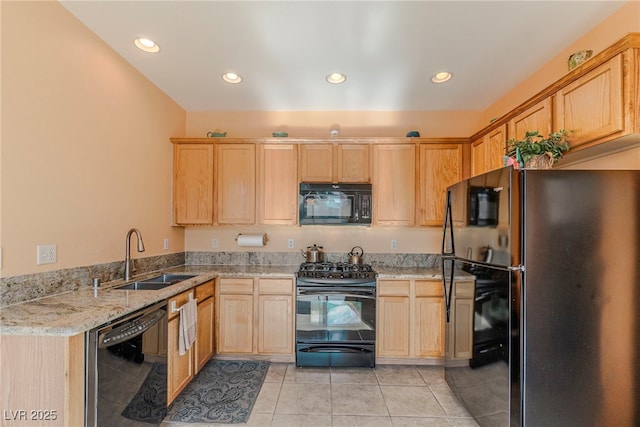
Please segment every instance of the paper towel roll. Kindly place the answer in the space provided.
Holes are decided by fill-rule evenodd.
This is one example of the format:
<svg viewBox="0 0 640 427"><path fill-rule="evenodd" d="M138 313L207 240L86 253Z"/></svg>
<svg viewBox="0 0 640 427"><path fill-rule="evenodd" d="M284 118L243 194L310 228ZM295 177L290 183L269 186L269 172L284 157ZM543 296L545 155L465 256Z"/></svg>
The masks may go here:
<svg viewBox="0 0 640 427"><path fill-rule="evenodd" d="M267 234L257 235L245 235L239 234L237 237L238 246L245 247L261 247L265 245L267 240Z"/></svg>

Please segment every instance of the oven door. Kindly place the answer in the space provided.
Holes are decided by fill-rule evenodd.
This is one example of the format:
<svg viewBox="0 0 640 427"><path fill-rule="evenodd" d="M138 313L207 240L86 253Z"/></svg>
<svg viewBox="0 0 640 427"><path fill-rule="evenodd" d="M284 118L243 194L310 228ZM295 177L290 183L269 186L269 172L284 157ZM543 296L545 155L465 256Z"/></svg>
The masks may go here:
<svg viewBox="0 0 640 427"><path fill-rule="evenodd" d="M376 304L375 287L342 288L335 286L325 287L309 286L311 287L298 286L296 312L296 344L297 348L296 361L297 366L375 366L375 322Z"/></svg>

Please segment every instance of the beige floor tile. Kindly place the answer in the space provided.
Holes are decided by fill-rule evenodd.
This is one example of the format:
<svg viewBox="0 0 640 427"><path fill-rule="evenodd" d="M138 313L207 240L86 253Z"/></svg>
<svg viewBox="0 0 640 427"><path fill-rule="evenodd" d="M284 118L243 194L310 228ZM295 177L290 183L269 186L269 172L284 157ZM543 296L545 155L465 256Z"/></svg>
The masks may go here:
<svg viewBox="0 0 640 427"><path fill-rule="evenodd" d="M435 417L446 417L446 414L428 387L408 386L380 386L388 409L391 416Z"/></svg>
<svg viewBox="0 0 640 427"><path fill-rule="evenodd" d="M270 383L264 382L252 410L252 413L265 413L274 414L277 403L280 391L282 384L278 382L272 382Z"/></svg>
<svg viewBox="0 0 640 427"><path fill-rule="evenodd" d="M286 382L282 385L275 413L278 414L297 414L301 415L310 414L331 415L331 399L330 384L288 383Z"/></svg>
<svg viewBox="0 0 640 427"><path fill-rule="evenodd" d="M396 427L455 427L452 421L446 418L428 417L392 417L393 426Z"/></svg>
<svg viewBox="0 0 640 427"><path fill-rule="evenodd" d="M470 417L470 415L466 409L447 385L443 386L430 386L431 390L438 401L449 417Z"/></svg>
<svg viewBox="0 0 640 427"><path fill-rule="evenodd" d="M479 424L472 418L455 418L453 417L449 419L453 424L456 427L479 427ZM507 423L503 425L509 425L508 421Z"/></svg>
<svg viewBox="0 0 640 427"><path fill-rule="evenodd" d="M284 378L287 368L288 364L284 363L271 363L266 376L264 382L282 382Z"/></svg>
<svg viewBox="0 0 640 427"><path fill-rule="evenodd" d="M271 414L256 413L252 413L247 423L245 424L236 424L236 426L241 426L262 427L270 427L272 424L272 419L273 415ZM226 424L227 427L231 424Z"/></svg>
<svg viewBox="0 0 640 427"><path fill-rule="evenodd" d="M331 415L302 415L280 414L274 414L271 426L278 427L332 427Z"/></svg>
<svg viewBox="0 0 640 427"><path fill-rule="evenodd" d="M288 364L284 380L284 382L305 383L309 383L330 384L330 369L326 368L296 367L295 364Z"/></svg>
<svg viewBox="0 0 640 427"><path fill-rule="evenodd" d="M438 385L446 386L447 384L445 380L444 373L444 367L439 365L440 366L420 366L416 367L418 372L426 383L429 386L433 385L440 386Z"/></svg>
<svg viewBox="0 0 640 427"><path fill-rule="evenodd" d="M331 384L379 384L374 370L367 368L331 368Z"/></svg>
<svg viewBox="0 0 640 427"><path fill-rule="evenodd" d="M375 368L375 373L378 379L379 385L413 385L426 386L425 382L419 373L415 366L395 365L383 365Z"/></svg>
<svg viewBox="0 0 640 427"><path fill-rule="evenodd" d="M393 427L393 425L390 417L363 416L341 415L334 415L332 418L332 427Z"/></svg>
<svg viewBox="0 0 640 427"><path fill-rule="evenodd" d="M382 393L379 386L375 385L351 384L331 384L331 414L336 415L389 416Z"/></svg>

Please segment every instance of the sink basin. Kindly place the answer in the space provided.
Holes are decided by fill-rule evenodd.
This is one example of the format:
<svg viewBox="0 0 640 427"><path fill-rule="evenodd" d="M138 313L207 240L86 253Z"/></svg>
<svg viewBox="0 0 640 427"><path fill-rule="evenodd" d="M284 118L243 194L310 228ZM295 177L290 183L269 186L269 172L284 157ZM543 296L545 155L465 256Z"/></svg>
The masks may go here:
<svg viewBox="0 0 640 427"><path fill-rule="evenodd" d="M118 290L157 290L162 289L169 286L174 283L168 282L134 282L115 288Z"/></svg>
<svg viewBox="0 0 640 427"><path fill-rule="evenodd" d="M126 284L115 288L119 290L159 290L185 280L195 277L195 275L181 274L173 274L167 273L147 279Z"/></svg>

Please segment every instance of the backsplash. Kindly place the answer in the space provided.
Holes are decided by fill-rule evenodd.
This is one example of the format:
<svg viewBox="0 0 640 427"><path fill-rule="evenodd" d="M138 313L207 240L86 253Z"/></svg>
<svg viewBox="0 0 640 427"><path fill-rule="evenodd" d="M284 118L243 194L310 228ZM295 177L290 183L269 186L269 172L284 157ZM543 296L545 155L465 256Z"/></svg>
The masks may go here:
<svg viewBox="0 0 640 427"><path fill-rule="evenodd" d="M124 274L124 261L115 262L46 272L5 278L0 279L0 307L6 306L48 296L76 290L82 286L92 286L92 278L99 278L104 283L122 278ZM201 252L180 253L135 259L136 272L134 276L183 265L277 265L296 266L306 261L300 252ZM383 267L418 267L431 268L439 266L440 254L424 254L372 253L364 255L364 263ZM349 258L343 253L325 253L325 260L331 262L347 262Z"/></svg>

